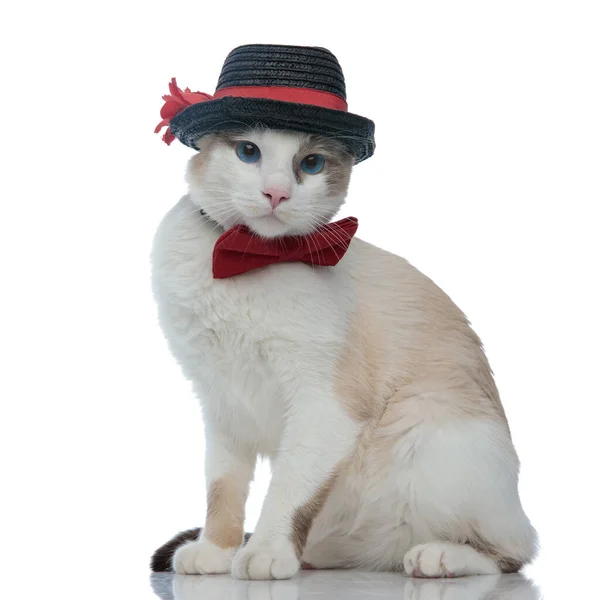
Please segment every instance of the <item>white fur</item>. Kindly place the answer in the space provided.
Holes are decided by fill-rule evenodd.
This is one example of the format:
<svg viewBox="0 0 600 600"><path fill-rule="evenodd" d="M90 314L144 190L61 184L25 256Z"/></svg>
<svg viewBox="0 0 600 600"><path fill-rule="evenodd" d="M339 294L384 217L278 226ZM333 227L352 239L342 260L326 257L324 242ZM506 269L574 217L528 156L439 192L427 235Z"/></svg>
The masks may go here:
<svg viewBox="0 0 600 600"><path fill-rule="evenodd" d="M235 549L221 549L205 539L194 542L190 542L184 545L177 550L174 556L173 565L175 572L181 574L217 574L230 573L232 561L235 553Z"/></svg>
<svg viewBox="0 0 600 600"><path fill-rule="evenodd" d="M280 536L277 540L271 539L261 543L252 542L240 549L235 557L232 569L233 576L239 579L265 580L272 579L289 579L298 571L299 562L293 549L284 536Z"/></svg>
<svg viewBox="0 0 600 600"><path fill-rule="evenodd" d="M229 147L216 145L197 171L189 171L190 192L166 215L157 232L153 253L153 283L162 327L173 354L202 401L207 433L207 483L233 474L241 490L248 488L257 454L272 459L273 478L252 540L233 559L232 573L236 578L290 578L300 567L290 540L293 514L313 498L332 472L346 464L311 530L302 559L318 567L358 567L382 570L419 569L431 577L499 572L493 561L469 547L433 542L465 541L473 528L501 554L526 563L535 554L536 536L521 507L517 491L518 462L505 421L485 414L467 417L461 403L484 392L455 379L455 371L471 373L482 360L467 342L468 324L459 322L456 337L451 329L463 316L429 280L403 260L355 239L346 256L335 268L314 268L298 263L276 265L224 280L214 280L211 272L212 250L222 230L198 214L199 205L225 228L241 222L263 236L305 232L334 215L344 197L327 195L327 173L308 177L303 185L295 182L291 166L302 136L266 131L247 134L262 150L261 164L243 164ZM366 314L380 333L376 338L384 357L377 365L382 380L377 389L385 408L379 419L366 424L354 418L336 389L336 375L355 314ZM291 197L273 211L260 190L275 175L293 183ZM180 550L174 562L178 572L208 572L201 550L194 554L191 546ZM422 361L436 365L402 386L397 383Z"/></svg>

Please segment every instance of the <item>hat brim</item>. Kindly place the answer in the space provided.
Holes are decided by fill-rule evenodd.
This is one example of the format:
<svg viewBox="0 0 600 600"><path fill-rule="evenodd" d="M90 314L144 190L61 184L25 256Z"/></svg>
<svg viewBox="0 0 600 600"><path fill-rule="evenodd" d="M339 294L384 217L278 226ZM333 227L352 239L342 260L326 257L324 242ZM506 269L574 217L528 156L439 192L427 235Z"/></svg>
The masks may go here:
<svg viewBox="0 0 600 600"><path fill-rule="evenodd" d="M198 150L195 144L199 138L207 134L237 129L241 127L263 126L275 129L283 129L307 133L326 135L344 144L353 155L357 164L373 155L375 147L373 121L361 116L346 112L317 106L258 98L225 97L220 99L193 104L171 119L169 126L172 133L184 144Z"/></svg>

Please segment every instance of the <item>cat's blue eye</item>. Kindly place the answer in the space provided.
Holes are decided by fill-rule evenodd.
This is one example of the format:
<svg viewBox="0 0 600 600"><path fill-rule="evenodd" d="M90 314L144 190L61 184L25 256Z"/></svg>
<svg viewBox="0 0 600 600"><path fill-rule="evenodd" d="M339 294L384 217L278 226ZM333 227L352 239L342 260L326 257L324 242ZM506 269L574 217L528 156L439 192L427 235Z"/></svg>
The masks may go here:
<svg viewBox="0 0 600 600"><path fill-rule="evenodd" d="M237 156L244 162L249 163L253 163L259 160L261 155L260 150L257 145L247 141L243 141L238 144L236 150Z"/></svg>
<svg viewBox="0 0 600 600"><path fill-rule="evenodd" d="M324 168L325 164L325 160L323 156L319 154L312 154L305 157L301 162L300 166L303 171L309 174L316 174L320 172Z"/></svg>

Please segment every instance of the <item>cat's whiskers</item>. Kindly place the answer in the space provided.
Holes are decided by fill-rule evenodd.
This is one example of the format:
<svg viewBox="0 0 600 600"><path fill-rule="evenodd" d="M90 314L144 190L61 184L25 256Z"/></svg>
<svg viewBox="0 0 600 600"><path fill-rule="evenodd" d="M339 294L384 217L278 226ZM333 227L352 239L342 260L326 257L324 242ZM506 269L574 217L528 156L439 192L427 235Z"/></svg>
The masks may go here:
<svg viewBox="0 0 600 600"><path fill-rule="evenodd" d="M330 229L326 231L322 231L322 232L326 237L329 236L328 239L332 239L332 238L336 241L341 244L345 243L345 241L342 235L334 229ZM323 222L319 225L325 225L330 224L327 222Z"/></svg>
<svg viewBox="0 0 600 600"><path fill-rule="evenodd" d="M310 229L301 229L302 234L305 238L311 254L313 254L311 243L312 240L315 248L314 253L316 253L318 257L323 256L322 252L319 247L318 241L316 239L314 231ZM311 261L311 266L315 272L315 265L314 261Z"/></svg>
<svg viewBox="0 0 600 600"><path fill-rule="evenodd" d="M310 242L310 232L303 234L305 236L307 244L311 253L312 256L312 252ZM314 261L311 260L310 266L312 267L313 273L315 270L315 266ZM315 249L318 250L318 248Z"/></svg>

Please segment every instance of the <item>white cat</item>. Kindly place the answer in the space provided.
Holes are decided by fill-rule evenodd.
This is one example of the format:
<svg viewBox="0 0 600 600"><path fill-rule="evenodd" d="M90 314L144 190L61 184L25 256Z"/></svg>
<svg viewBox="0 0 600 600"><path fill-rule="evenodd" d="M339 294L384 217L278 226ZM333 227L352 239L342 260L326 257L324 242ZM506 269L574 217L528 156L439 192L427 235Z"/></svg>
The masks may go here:
<svg viewBox="0 0 600 600"><path fill-rule="evenodd" d="M224 231L240 223L263 237L306 234L332 219L345 200L353 160L339 142L310 135L264 129L203 136L188 169L189 192L166 216L158 229L153 250L153 283L161 324L172 352L201 401L205 418L208 507L205 526L196 541L184 535L165 546L176 573L230 573L238 579L291 578L304 563L315 568L358 568L374 570L400 570L417 577L446 577L516 571L536 555L536 534L522 508L518 493L519 464L492 374L479 340L463 314L435 284L404 260L355 238L337 267L315 267L300 263L277 264L225 279L213 279L212 256L215 242ZM255 532L244 546L244 506L258 455L271 459L272 479Z"/></svg>

